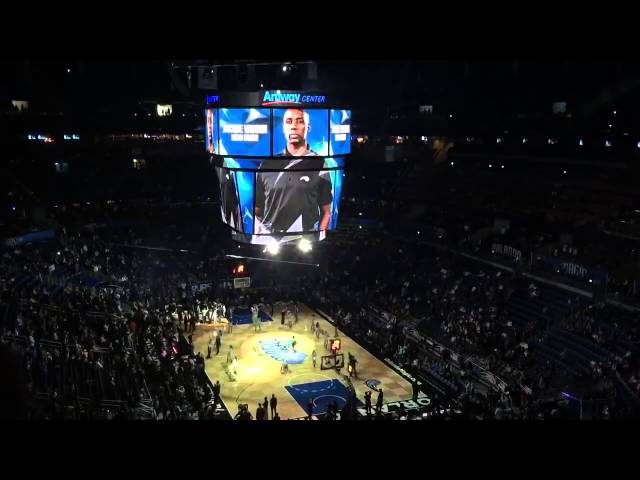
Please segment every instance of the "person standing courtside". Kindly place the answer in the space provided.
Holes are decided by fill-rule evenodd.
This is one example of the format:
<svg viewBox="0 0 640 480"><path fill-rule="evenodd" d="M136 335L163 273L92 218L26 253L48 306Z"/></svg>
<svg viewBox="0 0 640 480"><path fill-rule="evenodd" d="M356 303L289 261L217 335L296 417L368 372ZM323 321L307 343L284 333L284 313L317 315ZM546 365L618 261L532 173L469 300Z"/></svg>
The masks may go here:
<svg viewBox="0 0 640 480"><path fill-rule="evenodd" d="M275 396L275 394L272 394L272 396L270 400L271 415L272 419L274 419L276 414L277 414L277 399Z"/></svg>
<svg viewBox="0 0 640 480"><path fill-rule="evenodd" d="M381 387L378 392L378 395L376 405L376 413L380 413L382 409L383 401L383 391Z"/></svg>
<svg viewBox="0 0 640 480"><path fill-rule="evenodd" d="M307 405L308 419L308 420L312 420L313 410L314 403L312 398L310 398Z"/></svg>
<svg viewBox="0 0 640 480"><path fill-rule="evenodd" d="M232 360L234 356L234 353L232 345L230 345L229 348L227 355L227 364L231 363Z"/></svg>
<svg viewBox="0 0 640 480"><path fill-rule="evenodd" d="M220 403L220 396L221 386L218 380L216 382L213 387L214 400L214 404L216 404L216 405Z"/></svg>

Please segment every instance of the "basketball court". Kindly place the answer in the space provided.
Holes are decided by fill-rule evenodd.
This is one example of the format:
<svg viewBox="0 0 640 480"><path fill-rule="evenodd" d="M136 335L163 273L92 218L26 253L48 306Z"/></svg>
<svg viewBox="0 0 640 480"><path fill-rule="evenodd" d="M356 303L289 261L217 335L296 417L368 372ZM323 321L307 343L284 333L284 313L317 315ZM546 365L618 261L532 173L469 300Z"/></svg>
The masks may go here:
<svg viewBox="0 0 640 480"><path fill-rule="evenodd" d="M247 404L254 418L258 404L275 394L278 400L277 410L282 420L306 416L309 399L314 401L313 415L324 413L330 403L335 402L340 409L346 402L347 394L346 365L339 374L335 369L320 370L321 357L331 354L325 348L323 335L317 337L310 329L312 320L333 339L335 331L334 326L304 305L300 305L299 321L291 326L281 324L280 308L275 310L273 321L262 322L259 332L253 324L236 325L231 334L223 330L222 343L219 354L215 357L215 347L211 359L204 360L206 372L213 384L217 379L221 385L221 399L233 417L237 412L239 404ZM360 406L364 401L364 393L370 388L364 383L368 380L377 380L384 393L384 403L412 399L412 387L410 383L363 348L355 341L342 332L337 331L346 364L349 353L356 357L358 378L351 378ZM194 352L202 352L206 358L209 339L218 328L201 323L193 336ZM232 362L227 362L230 345L237 359L235 376ZM311 354L315 348L318 362L314 368ZM287 360L289 373L282 373L283 360ZM374 406L378 394L374 390L372 400ZM295 336L295 349L290 348Z"/></svg>

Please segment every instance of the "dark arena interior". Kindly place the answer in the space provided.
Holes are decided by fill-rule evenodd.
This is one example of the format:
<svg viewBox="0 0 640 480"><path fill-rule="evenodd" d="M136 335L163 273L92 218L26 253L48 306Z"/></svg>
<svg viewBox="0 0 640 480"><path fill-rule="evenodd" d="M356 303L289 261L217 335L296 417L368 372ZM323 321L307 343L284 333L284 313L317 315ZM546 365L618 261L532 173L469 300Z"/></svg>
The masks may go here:
<svg viewBox="0 0 640 480"><path fill-rule="evenodd" d="M57 61L7 60L0 84L0 134L3 147L0 212L0 354L2 418L28 420L421 420L637 420L640 402L640 63L636 61L316 61L309 59L235 60Z"/></svg>

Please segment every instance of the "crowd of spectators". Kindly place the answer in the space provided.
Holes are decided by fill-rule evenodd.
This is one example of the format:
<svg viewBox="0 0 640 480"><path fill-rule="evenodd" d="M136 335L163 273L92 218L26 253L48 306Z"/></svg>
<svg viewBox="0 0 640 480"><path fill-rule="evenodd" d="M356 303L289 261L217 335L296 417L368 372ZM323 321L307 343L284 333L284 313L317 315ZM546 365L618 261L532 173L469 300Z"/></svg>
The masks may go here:
<svg viewBox="0 0 640 480"><path fill-rule="evenodd" d="M26 414L32 418L212 418L218 415L211 386L204 372L204 359L201 353L193 351L178 320L187 315L197 315L197 295L191 287L193 280L204 266L202 262L186 266L171 253L119 245L119 241L134 244L140 233L131 229L118 233L87 230L71 231L63 229L55 240L4 249L1 262L2 314L1 337L3 345L19 356L27 389L33 399Z"/></svg>
<svg viewBox="0 0 640 480"><path fill-rule="evenodd" d="M474 177L475 186L453 174L419 198L399 187L414 167L406 164L400 174L386 179L383 170L354 167L347 178L355 178L343 203L340 230L316 248L323 267L314 276L284 267L277 274L272 266L255 273L255 302L270 304L290 297L321 308L372 351L441 388L441 397L452 400L470 418L550 418L573 415L570 401L559 396L571 373L560 363L536 355L535 346L545 342L552 328L559 328L588 339L612 353L605 361L593 363L589 379L600 378L600 390L613 392L619 376L631 392L638 396L637 339L638 314L583 301L558 321L541 306L539 321L513 322L510 300L515 290L536 298L536 287L530 290L517 271L498 269L461 257L457 251L484 254L497 242L528 252L542 252L584 264L594 260L594 236L577 236L572 243L558 242L559 235L571 226L564 223L582 196L544 194L512 185L508 194L489 194L487 205L465 210L473 196L490 188ZM210 197L197 193L190 201L170 202L158 196L152 201L92 201L52 204L42 215L56 231L55 240L5 246L1 257L2 343L18 357L32 403L28 414L33 418L210 418L218 415L215 396L203 369L203 356L191 350L184 318L199 318L199 307L238 302L237 294L220 287L220 280L227 276L224 253L235 247L218 223L205 220L217 214ZM626 250L600 242L598 264L607 265L607 249L626 255ZM424 348L412 333L437 341L442 350ZM551 220L541 212L561 202L563 214ZM499 379L500 389L481 381L484 371ZM492 225L497 217L510 218L510 227L502 230ZM608 417L621 416L627 411L606 404ZM29 223L25 215L20 215L22 229ZM628 279L625 294L634 293ZM5 227L5 232L14 235L19 231ZM530 212L536 221L522 220ZM604 203L609 197L603 193L599 198ZM426 199L426 208L417 204Z"/></svg>

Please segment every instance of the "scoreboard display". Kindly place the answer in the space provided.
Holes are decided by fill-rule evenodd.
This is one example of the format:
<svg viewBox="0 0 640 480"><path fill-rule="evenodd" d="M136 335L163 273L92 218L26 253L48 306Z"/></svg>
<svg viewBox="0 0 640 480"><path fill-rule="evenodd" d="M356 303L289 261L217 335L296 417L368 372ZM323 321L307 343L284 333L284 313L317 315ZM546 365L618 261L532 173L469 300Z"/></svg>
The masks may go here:
<svg viewBox="0 0 640 480"><path fill-rule="evenodd" d="M345 157L351 153L351 110L325 108L327 96L300 92L268 91L233 97L226 103L224 94L207 97L213 99L206 109L206 149L215 163L221 194L221 215L224 223L231 228L235 239L258 244L284 243L303 237L321 241L328 231L337 227L344 174Z"/></svg>

